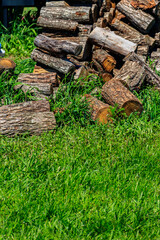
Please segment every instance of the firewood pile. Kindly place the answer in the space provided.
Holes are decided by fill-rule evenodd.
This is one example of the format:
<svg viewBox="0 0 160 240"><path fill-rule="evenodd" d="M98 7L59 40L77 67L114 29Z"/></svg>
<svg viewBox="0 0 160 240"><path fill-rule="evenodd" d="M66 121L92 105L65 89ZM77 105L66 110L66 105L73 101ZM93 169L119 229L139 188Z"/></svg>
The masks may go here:
<svg viewBox="0 0 160 240"><path fill-rule="evenodd" d="M25 92L31 89L36 96L43 102L47 96L52 96L56 94L61 80L67 74L72 75L74 80L85 78L91 73L101 77L104 83L101 92L104 102L100 101L91 95L85 96L92 110L92 119L97 120L102 123L106 123L110 118L110 107L116 104L119 108L123 108L127 116L136 111L141 113L143 109L142 103L138 99L133 93L133 91L140 91L145 82L154 86L160 89L160 78L148 64L148 57L154 61L154 66L160 71L160 4L159 0L68 0L58 0L56 1L47 1L46 6L41 9L37 24L42 28L42 32L35 39L34 43L36 47L31 54L31 58L37 63L33 73L29 74L20 74L18 81L22 83L15 88L20 88ZM54 116L47 116L51 121ZM18 110L18 115L22 112ZM43 119L43 114L39 113ZM54 119L53 125L56 124ZM34 129L31 128L33 134Z"/></svg>

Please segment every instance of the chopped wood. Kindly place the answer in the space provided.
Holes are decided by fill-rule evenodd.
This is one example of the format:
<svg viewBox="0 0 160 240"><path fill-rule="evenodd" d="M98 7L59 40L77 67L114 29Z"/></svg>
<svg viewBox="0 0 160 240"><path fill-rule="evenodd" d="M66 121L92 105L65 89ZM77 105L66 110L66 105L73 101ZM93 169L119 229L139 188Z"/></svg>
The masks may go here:
<svg viewBox="0 0 160 240"><path fill-rule="evenodd" d="M113 78L112 74L108 73L103 73L102 76L103 82L107 82L111 80Z"/></svg>
<svg viewBox="0 0 160 240"><path fill-rule="evenodd" d="M63 74L67 74L73 72L75 68L75 66L70 62L63 60L59 58L54 57L42 52L42 51L35 49L34 49L31 55L31 58L35 61L45 65L52 68L57 71Z"/></svg>
<svg viewBox="0 0 160 240"><path fill-rule="evenodd" d="M40 16L37 21L37 25L44 28L53 30L68 31L74 32L76 31L78 26L78 22L70 20L60 19L52 19L45 17Z"/></svg>
<svg viewBox="0 0 160 240"><path fill-rule="evenodd" d="M0 58L0 72L4 71L5 70L14 70L16 66L16 65L12 60L5 58Z"/></svg>
<svg viewBox="0 0 160 240"><path fill-rule="evenodd" d="M114 106L117 104L120 109L124 109L124 111L128 117L131 113L136 112L141 113L143 109L141 102L139 101L137 97L130 92L121 82L116 79L109 80L111 81L105 83L102 89L102 96L106 102L107 103L113 106Z"/></svg>
<svg viewBox="0 0 160 240"><path fill-rule="evenodd" d="M46 101L34 101L36 102L30 101L32 102L27 102L16 104L8 105L0 107L0 134L2 135L13 136L21 134L27 132L32 135L34 134L38 135L45 131L53 130L56 126L56 121L53 113L50 112L50 107L48 102Z"/></svg>
<svg viewBox="0 0 160 240"><path fill-rule="evenodd" d="M93 54L92 58L99 62L101 64L105 71L110 72L114 69L116 65L116 61L115 58L105 51L106 50L100 49L98 49L94 51Z"/></svg>
<svg viewBox="0 0 160 240"><path fill-rule="evenodd" d="M130 0L130 3L134 8L139 9L147 10L148 9L153 8L157 5L155 0Z"/></svg>
<svg viewBox="0 0 160 240"><path fill-rule="evenodd" d="M130 4L129 0L121 0L117 5L118 10L122 12L129 20L132 24L136 26L142 33L149 33L151 29L154 25L155 23L155 19L150 14L146 13L141 10L137 10Z"/></svg>
<svg viewBox="0 0 160 240"><path fill-rule="evenodd" d="M55 19L62 19L75 21L79 23L91 23L92 21L92 12L91 7L42 7L41 11L40 12L40 16L44 18L49 18L50 20Z"/></svg>
<svg viewBox="0 0 160 240"><path fill-rule="evenodd" d="M41 34L35 38L34 43L36 47L44 49L51 53L56 53L61 54L65 53L68 54L79 55L81 53L82 49L82 45L78 44L77 43L65 40L58 40L51 38L48 37Z"/></svg>
<svg viewBox="0 0 160 240"><path fill-rule="evenodd" d="M90 94L86 94L85 97L86 99L89 103L89 105L91 109L91 116L93 120L93 121L97 121L102 124L105 124L109 122L110 120L111 122L111 116L110 105L107 104L101 101L96 98L91 96Z"/></svg>
<svg viewBox="0 0 160 240"><path fill-rule="evenodd" d="M136 44L121 37L117 35L113 32L97 27L91 32L91 33L89 37L89 41L93 44L97 45L105 49L107 49L116 53L118 53L125 56L129 54L130 53L135 51L137 47L137 44Z"/></svg>

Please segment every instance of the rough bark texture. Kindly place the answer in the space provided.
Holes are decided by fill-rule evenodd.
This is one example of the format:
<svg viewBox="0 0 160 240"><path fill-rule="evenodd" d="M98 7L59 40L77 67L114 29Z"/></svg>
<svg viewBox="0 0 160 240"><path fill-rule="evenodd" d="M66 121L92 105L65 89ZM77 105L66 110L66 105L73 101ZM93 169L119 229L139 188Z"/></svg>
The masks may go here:
<svg viewBox="0 0 160 240"><path fill-rule="evenodd" d="M63 40L56 40L48 37L41 34L37 36L34 41L35 46L39 47L40 48L44 49L51 53L57 53L64 54L62 53L68 54L79 55L81 53L82 49L82 45L78 44L74 42Z"/></svg>
<svg viewBox="0 0 160 240"><path fill-rule="evenodd" d="M130 53L135 51L138 45L121 37L117 35L113 32L97 27L92 31L92 32L89 37L89 41L93 44L97 45L104 48L105 49L107 49L116 53L119 53L125 56L129 54Z"/></svg>
<svg viewBox="0 0 160 240"><path fill-rule="evenodd" d="M51 19L46 17L42 17L40 16L37 21L37 25L41 27L57 31L59 30L62 31L74 31L72 32L76 31L76 30L78 26L78 22L69 20L61 19Z"/></svg>
<svg viewBox="0 0 160 240"><path fill-rule="evenodd" d="M46 7L66 7L70 5L65 1L47 1L46 3Z"/></svg>
<svg viewBox="0 0 160 240"><path fill-rule="evenodd" d="M54 19L62 19L75 21L79 23L91 23L92 21L92 12L90 7L43 7L41 10L40 15L41 17L48 18L51 20Z"/></svg>
<svg viewBox="0 0 160 240"><path fill-rule="evenodd" d="M116 61L114 57L107 53L105 50L101 49L98 49L93 52L93 56L92 58L99 62L103 67L105 71L110 72L114 69L116 65Z"/></svg>
<svg viewBox="0 0 160 240"><path fill-rule="evenodd" d="M36 49L34 49L31 55L31 58L35 61L45 65L54 69L59 72L63 74L67 74L74 71L75 67L73 64L67 61L63 60L59 58L54 57L44 53Z"/></svg>
<svg viewBox="0 0 160 240"><path fill-rule="evenodd" d="M144 66L141 66L138 62L130 61L126 61L122 68L120 69L118 73L114 78L119 80L132 91L134 90L139 91L142 85L146 78L146 74Z"/></svg>
<svg viewBox="0 0 160 240"><path fill-rule="evenodd" d="M82 50L78 57L79 59L80 60L84 60L82 61L89 60L90 60L92 52L92 45L89 43L88 38L87 36L83 37L59 37L55 34L51 33L53 34L46 34L56 40L60 40L71 41L76 43L82 45Z"/></svg>
<svg viewBox="0 0 160 240"><path fill-rule="evenodd" d="M138 112L141 113L143 109L142 105L136 96L135 96L119 81L115 79L113 79L110 81L105 83L102 89L102 96L109 105L115 106L116 103L120 109L123 108L127 116L134 112Z"/></svg>
<svg viewBox="0 0 160 240"><path fill-rule="evenodd" d="M131 5L135 8L137 9L141 9L146 10L152 8L156 6L156 1L154 0L130 0Z"/></svg>
<svg viewBox="0 0 160 240"><path fill-rule="evenodd" d="M96 121L96 120L100 123L105 124L109 121L111 121L111 116L110 105L104 103L96 98L92 97L90 94L86 94L88 95L85 95L85 97L89 103L89 105L91 109L91 116L94 121Z"/></svg>
<svg viewBox="0 0 160 240"><path fill-rule="evenodd" d="M145 33L149 33L149 32L154 25L155 23L155 19L151 15L146 13L141 10L137 10L130 4L129 0L121 0L117 5L118 10L122 12L129 20L132 24L136 26L141 32Z"/></svg>
<svg viewBox="0 0 160 240"><path fill-rule="evenodd" d="M159 88L160 88L160 77L145 63L137 54L134 53L130 54L127 58L126 56L126 60L134 61L136 62L145 69L146 75L146 81L150 84L154 85Z"/></svg>

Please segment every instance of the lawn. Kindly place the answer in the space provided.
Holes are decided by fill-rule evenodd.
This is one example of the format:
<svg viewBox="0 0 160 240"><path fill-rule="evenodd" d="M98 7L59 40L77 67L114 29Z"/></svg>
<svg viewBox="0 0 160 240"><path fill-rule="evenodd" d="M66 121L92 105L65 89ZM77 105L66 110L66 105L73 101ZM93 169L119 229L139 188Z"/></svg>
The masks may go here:
<svg viewBox="0 0 160 240"><path fill-rule="evenodd" d="M64 91L58 93L56 103L51 98L50 102L52 110L63 105L68 106L62 115L57 113L56 117L58 125L56 130L37 136L30 136L26 134L20 137L10 138L2 136L0 138L0 240L50 240L55 239L94 240L126 240L142 239L147 240L160 240L160 163L160 96L158 91L146 85L143 91L136 96L143 102L144 110L140 117L134 114L127 118L118 118L116 107L112 109L114 115L113 122L108 125L101 125L92 122L88 113L88 106L80 100L80 96L91 91L96 86L102 86L101 78L93 81L90 85L73 85L71 79L63 82L66 86ZM23 72L32 72L35 64L29 57L33 47L33 41L38 30L25 22L21 24L14 23L13 30L6 30L1 27L1 41L9 57L13 57L18 64L12 77L5 72L0 78L0 99L5 105L32 99L29 93L25 95L21 92L14 92L12 87L16 84L18 73Z"/></svg>

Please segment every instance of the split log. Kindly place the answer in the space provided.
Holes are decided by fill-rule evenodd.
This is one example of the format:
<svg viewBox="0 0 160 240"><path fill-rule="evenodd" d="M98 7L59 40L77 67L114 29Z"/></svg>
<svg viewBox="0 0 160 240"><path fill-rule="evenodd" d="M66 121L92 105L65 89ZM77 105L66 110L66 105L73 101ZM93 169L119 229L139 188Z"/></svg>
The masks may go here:
<svg viewBox="0 0 160 240"><path fill-rule="evenodd" d="M93 44L97 45L105 49L107 49L116 53L120 53L120 54L125 56L129 54L130 53L135 51L138 45L121 37L117 35L113 32L97 27L92 31L92 32L89 37L89 41Z"/></svg>
<svg viewBox="0 0 160 240"><path fill-rule="evenodd" d="M95 22L97 21L98 17L98 8L97 4L93 4L92 7L92 21Z"/></svg>
<svg viewBox="0 0 160 240"><path fill-rule="evenodd" d="M77 43L65 40L56 40L52 38L50 38L41 34L37 36L34 41L35 46L46 50L50 53L54 53L63 54L63 53L68 54L79 55L81 53L82 49L82 45L78 44Z"/></svg>
<svg viewBox="0 0 160 240"><path fill-rule="evenodd" d="M67 74L73 72L75 68L75 66L71 63L67 61L63 60L59 58L54 57L40 51L41 50L34 49L31 55L31 58L35 61L45 65L52 68L57 71L63 74Z"/></svg>
<svg viewBox="0 0 160 240"><path fill-rule="evenodd" d="M120 109L123 108L127 116L134 112L138 112L141 113L143 109L141 102L139 101L137 97L132 94L121 82L115 79L113 79L110 81L105 83L102 89L102 97L105 99L106 103L111 104L109 105L115 106L116 103Z"/></svg>
<svg viewBox="0 0 160 240"><path fill-rule="evenodd" d="M93 120L94 121L98 121L100 123L105 124L109 122L110 120L111 122L111 116L110 105L104 103L96 98L92 97L90 94L86 94L88 95L85 95L85 97L88 102L91 109L91 117Z"/></svg>
<svg viewBox="0 0 160 240"><path fill-rule="evenodd" d="M97 27L101 28L105 28L107 26L107 22L106 18L101 17L101 18L98 19L96 23L93 24L93 29L95 29Z"/></svg>
<svg viewBox="0 0 160 240"><path fill-rule="evenodd" d="M45 17L40 16L37 21L37 25L44 28L53 30L68 31L75 32L78 26L78 22L69 20L61 19L52 19Z"/></svg>
<svg viewBox="0 0 160 240"><path fill-rule="evenodd" d="M35 65L33 72L34 74L38 74L45 73L53 72L55 71L51 68L48 68L44 66L43 67L39 65Z"/></svg>
<svg viewBox="0 0 160 240"><path fill-rule="evenodd" d="M78 24L78 37L88 37L91 32L93 28L93 26L92 25L88 25Z"/></svg>
<svg viewBox="0 0 160 240"><path fill-rule="evenodd" d="M50 107L48 102L46 101L37 101L35 102L31 101L33 102L28 102L16 104L8 105L0 107L0 134L2 135L13 136L19 134L17 135L27 132L29 132L31 135L34 134L38 135L45 131L51 130L55 128L56 126L56 121L53 113L50 112Z"/></svg>
<svg viewBox="0 0 160 240"><path fill-rule="evenodd" d="M144 66L141 66L138 62L130 61L126 61L125 63L115 76L114 78L119 80L132 91L134 90L139 91L142 85L146 78L146 72Z"/></svg>
<svg viewBox="0 0 160 240"><path fill-rule="evenodd" d="M160 77L145 63L137 54L133 53L131 54L125 58L126 62L128 60L137 62L137 64L138 62L140 66L144 67L146 74L146 81L150 84L154 85L159 88L160 88Z"/></svg>
<svg viewBox="0 0 160 240"><path fill-rule="evenodd" d="M50 20L55 19L62 19L75 21L79 23L91 23L92 21L92 11L90 7L42 7L41 11L40 12L40 16L44 18L49 18Z"/></svg>
<svg viewBox="0 0 160 240"><path fill-rule="evenodd" d="M100 63L103 67L105 71L110 72L114 69L116 65L116 61L113 56L112 56L105 51L106 50L100 49L98 49L93 52L93 56L92 59L94 59Z"/></svg>
<svg viewBox="0 0 160 240"><path fill-rule="evenodd" d="M121 0L117 5L118 10L122 12L129 20L132 24L136 26L142 33L149 33L151 29L154 25L155 23L155 19L151 15L146 13L141 10L137 10L130 4L129 0Z"/></svg>
<svg viewBox="0 0 160 240"><path fill-rule="evenodd" d="M0 72L4 71L5 70L14 70L16 66L16 64L11 60L6 58L2 58L1 60L0 58Z"/></svg>

